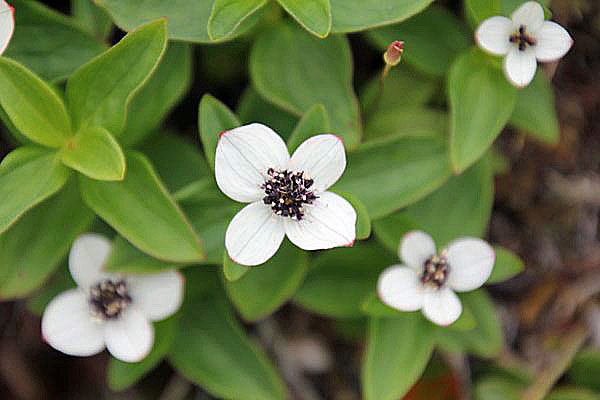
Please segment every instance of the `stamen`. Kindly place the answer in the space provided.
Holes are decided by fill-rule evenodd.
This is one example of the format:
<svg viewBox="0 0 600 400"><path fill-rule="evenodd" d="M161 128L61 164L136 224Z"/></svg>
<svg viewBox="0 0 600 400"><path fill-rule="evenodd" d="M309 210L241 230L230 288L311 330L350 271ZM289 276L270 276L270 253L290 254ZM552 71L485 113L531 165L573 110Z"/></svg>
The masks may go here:
<svg viewBox="0 0 600 400"><path fill-rule="evenodd" d="M132 299L128 294L128 290L126 282L122 280L114 282L110 280L104 280L90 288L90 295L89 302L93 316L103 320L117 318L126 307L131 303Z"/></svg>
<svg viewBox="0 0 600 400"><path fill-rule="evenodd" d="M423 272L420 278L421 282L425 285L427 285L435 289L439 289L444 285L447 280L449 271L449 266L445 257L442 255L438 256L436 255L431 257L425 261L423 268Z"/></svg>
<svg viewBox="0 0 600 400"><path fill-rule="evenodd" d="M537 43L536 39L530 36L526 31L526 27L522 24L517 31L508 38L511 43L517 43L520 51L524 51L528 46L533 46Z"/></svg>
<svg viewBox="0 0 600 400"><path fill-rule="evenodd" d="M309 189L313 184L315 180L304 177L304 172L293 172L286 170L279 171L269 167L267 173L269 177L261 187L265 192L266 196L263 199L264 204L271 206L274 213L281 216L288 217L294 220L300 221L304 216L303 204L312 204L318 197Z"/></svg>

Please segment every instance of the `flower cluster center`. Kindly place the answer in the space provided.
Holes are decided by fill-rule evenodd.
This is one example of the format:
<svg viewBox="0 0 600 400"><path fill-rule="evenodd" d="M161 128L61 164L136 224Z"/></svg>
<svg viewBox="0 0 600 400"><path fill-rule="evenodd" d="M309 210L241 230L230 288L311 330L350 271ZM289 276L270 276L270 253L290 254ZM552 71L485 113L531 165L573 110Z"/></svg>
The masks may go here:
<svg viewBox="0 0 600 400"><path fill-rule="evenodd" d="M275 214L280 216L289 217L294 220L301 220L304 216L303 204L312 204L314 200L318 198L310 189L314 183L313 179L304 177L304 172L294 172L286 170L276 170L270 167L267 172L268 176L261 188L265 191L266 196L263 199L264 204L269 205Z"/></svg>
<svg viewBox="0 0 600 400"><path fill-rule="evenodd" d="M421 282L425 285L437 289L441 288L447 280L449 271L449 266L447 261L444 256L440 256L434 255L425 261L422 274L420 278Z"/></svg>
<svg viewBox="0 0 600 400"><path fill-rule="evenodd" d="M132 300L128 293L127 285L125 281L121 280L114 282L110 280L104 280L90 288L90 297L89 302L92 310L92 314L96 317L104 320L117 318L126 307L130 304Z"/></svg>
<svg viewBox="0 0 600 400"><path fill-rule="evenodd" d="M527 33L525 25L521 25L518 30L518 31L512 34L509 39L510 42L517 44L520 51L524 51L528 46L533 46L537 43L536 39L531 36Z"/></svg>

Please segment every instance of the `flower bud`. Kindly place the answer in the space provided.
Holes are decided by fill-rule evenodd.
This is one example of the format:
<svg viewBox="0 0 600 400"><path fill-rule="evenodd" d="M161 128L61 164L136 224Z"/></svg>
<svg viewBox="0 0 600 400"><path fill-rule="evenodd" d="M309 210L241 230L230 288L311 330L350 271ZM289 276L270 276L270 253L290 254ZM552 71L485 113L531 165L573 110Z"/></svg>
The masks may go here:
<svg viewBox="0 0 600 400"><path fill-rule="evenodd" d="M400 62L404 49L404 41L393 41L388 47L384 55L384 59L386 64L390 66L396 66Z"/></svg>

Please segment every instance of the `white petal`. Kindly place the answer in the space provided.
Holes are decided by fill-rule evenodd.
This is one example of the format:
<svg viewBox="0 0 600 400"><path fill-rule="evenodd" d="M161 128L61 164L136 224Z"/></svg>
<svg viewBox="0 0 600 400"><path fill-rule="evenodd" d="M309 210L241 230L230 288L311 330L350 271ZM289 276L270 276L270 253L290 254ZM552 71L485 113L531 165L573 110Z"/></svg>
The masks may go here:
<svg viewBox="0 0 600 400"><path fill-rule="evenodd" d="M452 242L448 246L446 252L447 261L450 267L448 277L447 285L457 291L468 291L473 290L483 285L489 277L492 271L495 261L495 253L492 247L486 241L476 238L463 238Z"/></svg>
<svg viewBox="0 0 600 400"><path fill-rule="evenodd" d="M514 11L511 17L515 29L517 29L521 26L525 26L527 32L533 35L542 25L544 21L544 11L542 6L537 1L528 1Z"/></svg>
<svg viewBox="0 0 600 400"><path fill-rule="evenodd" d="M3 0L0 0L0 55L4 52L8 45L13 34L14 28L14 9Z"/></svg>
<svg viewBox="0 0 600 400"><path fill-rule="evenodd" d="M427 290L424 296L424 303L422 311L425 317L437 325L446 326L451 324L457 320L462 312L462 305L457 295L449 288L445 287L438 290Z"/></svg>
<svg viewBox="0 0 600 400"><path fill-rule="evenodd" d="M534 47L536 56L537 59L544 62L554 61L559 59L567 53L573 44L573 40L567 31L563 27L556 23L547 20L537 32L536 37L537 42Z"/></svg>
<svg viewBox="0 0 600 400"><path fill-rule="evenodd" d="M265 182L268 168L282 169L286 167L289 161L289 155L286 145L279 135L265 125L255 123L230 130L222 134L217 146L215 160L215 174L217 183L222 192L232 199L242 202L252 202L258 200L265 195L260 186Z"/></svg>
<svg viewBox="0 0 600 400"><path fill-rule="evenodd" d="M146 317L151 320L162 320L174 314L180 307L183 299L184 289L184 278L182 274L174 270L170 270L154 274L133 276L127 276L128 290L133 302L136 308L143 312Z"/></svg>
<svg viewBox="0 0 600 400"><path fill-rule="evenodd" d="M69 255L69 269L72 276L75 281L82 289L87 290L93 285L99 282L100 280L109 278L111 275L103 272L102 269L111 251L111 242L102 235L94 233L87 233L79 236L74 242Z"/></svg>
<svg viewBox="0 0 600 400"><path fill-rule="evenodd" d="M327 249L342 246L352 246L356 237L355 229L356 219L356 212L350 203L340 196L331 192L325 192L318 194L319 198L311 205L304 205L305 215L299 222L290 218L285 218L285 231L292 243L305 250Z"/></svg>
<svg viewBox="0 0 600 400"><path fill-rule="evenodd" d="M119 360L127 362L138 362L144 359L152 349L154 338L154 327L148 320L141 311L130 305L122 314L118 319L106 321L104 327L104 336L107 348L112 355Z"/></svg>
<svg viewBox="0 0 600 400"><path fill-rule="evenodd" d="M104 348L103 325L92 318L89 305L85 294L77 289L71 289L60 294L49 303L43 313L41 328L44 339L50 346L66 354L76 356L89 356L101 352Z"/></svg>
<svg viewBox="0 0 600 400"><path fill-rule="evenodd" d="M405 234L400 243L399 256L408 266L412 268L418 273L422 272L425 262L432 256L436 255L436 246L431 236L424 232L420 231L412 231Z"/></svg>
<svg viewBox="0 0 600 400"><path fill-rule="evenodd" d="M515 47L510 50L504 61L504 70L507 77L513 85L520 88L528 85L534 77L537 65L534 48L530 46L526 50L522 51Z"/></svg>
<svg viewBox="0 0 600 400"><path fill-rule="evenodd" d="M386 304L396 309L403 311L416 311L423 307L424 295L424 288L416 272L411 268L401 265L394 265L383 271L378 280L377 290L379 298Z"/></svg>
<svg viewBox="0 0 600 400"><path fill-rule="evenodd" d="M339 137L329 134L325 134L312 137L308 139L299 146L294 153L290 161L290 169L296 171L304 171L304 176L314 179L314 187L316 191L321 192L326 190L340 178L346 166L346 158L343 143Z"/></svg>
<svg viewBox="0 0 600 400"><path fill-rule="evenodd" d="M229 255L236 263L249 266L259 265L265 262L275 254L282 242L285 234L282 218L274 214L270 207L259 201L246 206L239 212L234 217L227 228L225 240L225 245Z"/></svg>
<svg viewBox="0 0 600 400"><path fill-rule="evenodd" d="M483 21L478 28L475 35L478 45L484 50L492 54L499 55L503 55L507 54L512 45L510 41L510 37L514 30L512 21L508 18L501 16L494 16Z"/></svg>

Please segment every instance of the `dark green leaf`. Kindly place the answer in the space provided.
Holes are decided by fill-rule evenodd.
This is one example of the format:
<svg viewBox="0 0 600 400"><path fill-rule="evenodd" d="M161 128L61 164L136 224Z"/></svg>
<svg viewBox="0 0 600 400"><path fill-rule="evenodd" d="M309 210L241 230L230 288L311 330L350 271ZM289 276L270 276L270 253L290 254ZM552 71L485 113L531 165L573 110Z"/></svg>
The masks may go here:
<svg viewBox="0 0 600 400"><path fill-rule="evenodd" d="M198 123L200 135L204 149L205 154L210 166L214 171L214 161L217 144L222 133L233 128L240 126L240 123L236 115L224 104L209 94L205 94L202 99L199 106Z"/></svg>
<svg viewBox="0 0 600 400"><path fill-rule="evenodd" d="M340 192L336 192L350 203L356 212L357 216L356 225L356 239L360 240L364 240L368 238L371 234L371 220L369 216L368 211L365 205L355 196L348 193Z"/></svg>
<svg viewBox="0 0 600 400"><path fill-rule="evenodd" d="M326 38L331 30L332 22L331 6L329 0L277 0L282 7L291 15L295 18L298 23L311 33L321 38Z"/></svg>
<svg viewBox="0 0 600 400"><path fill-rule="evenodd" d="M329 118L326 110L324 106L320 104L316 104L307 111L302 117L294 129L291 135L287 141L287 145L290 153L292 154L300 144L311 137L319 134L328 133L330 130Z"/></svg>
<svg viewBox="0 0 600 400"><path fill-rule="evenodd" d="M246 266L235 263L228 255L226 250L224 254L223 267L223 273L226 280L233 282L238 280L243 277L246 273L250 271L251 267Z"/></svg>
<svg viewBox="0 0 600 400"><path fill-rule="evenodd" d="M298 123L298 117L278 107L262 98L254 88L250 85L243 94L238 105L237 112L242 124L248 124L254 122L260 122L270 127L278 133L284 140L289 138Z"/></svg>
<svg viewBox="0 0 600 400"><path fill-rule="evenodd" d="M73 17L91 33L100 39L105 39L110 33L112 29L112 21L109 15L104 10L99 7L91 0L71 0L71 13Z"/></svg>
<svg viewBox="0 0 600 400"><path fill-rule="evenodd" d="M449 130L448 113L421 106L409 106L398 109L388 109L377 112L368 120L365 130L365 141L373 141L381 139L386 139L404 137L445 137Z"/></svg>
<svg viewBox="0 0 600 400"><path fill-rule="evenodd" d="M491 284L499 283L509 279L521 273L525 269L524 263L518 256L509 250L499 246L495 246L494 248L496 255L496 261L492 273L486 283Z"/></svg>
<svg viewBox="0 0 600 400"><path fill-rule="evenodd" d="M578 385L587 387L600 392L600 382L598 379L600 372L600 351L596 349L591 348L582 351L576 355L570 368L568 371L568 375L571 380Z"/></svg>
<svg viewBox="0 0 600 400"><path fill-rule="evenodd" d="M152 257L144 253L132 245L127 240L120 236L116 236L112 244L111 253L104 267L107 271L116 272L124 274L135 274L154 273L183 266L173 263L165 262Z"/></svg>

